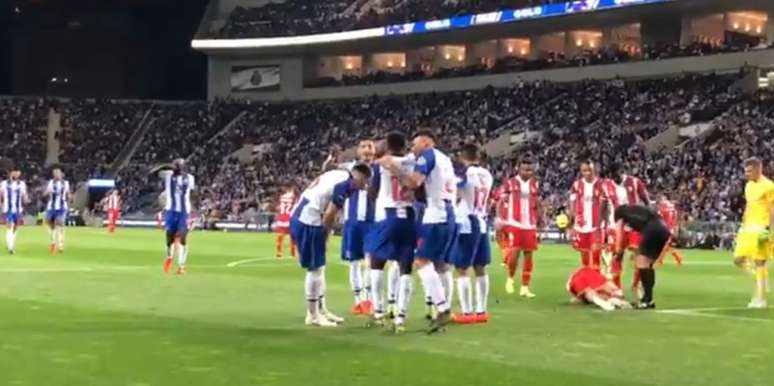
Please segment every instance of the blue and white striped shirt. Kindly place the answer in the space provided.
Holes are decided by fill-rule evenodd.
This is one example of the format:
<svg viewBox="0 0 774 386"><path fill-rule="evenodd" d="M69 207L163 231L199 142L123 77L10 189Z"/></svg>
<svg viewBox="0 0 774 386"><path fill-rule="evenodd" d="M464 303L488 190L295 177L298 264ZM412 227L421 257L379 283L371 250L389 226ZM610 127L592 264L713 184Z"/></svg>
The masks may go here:
<svg viewBox="0 0 774 386"><path fill-rule="evenodd" d="M191 191L195 190L195 180L193 175L186 173L178 175L170 174L165 177L164 184L165 210L178 213L191 214L191 206L190 195Z"/></svg>
<svg viewBox="0 0 774 386"><path fill-rule="evenodd" d="M23 201L27 195L27 190L25 182L17 180L5 180L0 183L0 189L2 196L2 213L19 214L23 212Z"/></svg>
<svg viewBox="0 0 774 386"><path fill-rule="evenodd" d="M49 197L47 205L47 210L68 210L68 202L70 191L70 186L68 181L64 180L57 180L52 179L48 183L46 191Z"/></svg>

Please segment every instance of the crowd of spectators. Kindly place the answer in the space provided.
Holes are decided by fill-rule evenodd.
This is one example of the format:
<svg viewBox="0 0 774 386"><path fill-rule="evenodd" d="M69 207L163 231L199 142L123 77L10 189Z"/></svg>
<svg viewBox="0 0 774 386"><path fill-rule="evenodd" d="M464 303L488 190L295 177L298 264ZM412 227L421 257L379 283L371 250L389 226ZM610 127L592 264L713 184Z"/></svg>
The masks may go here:
<svg viewBox="0 0 774 386"><path fill-rule="evenodd" d="M539 58L532 59L522 56L508 56L496 59L490 66L481 63L460 67L442 68L429 72L418 69L410 69L404 72L380 71L369 72L361 76L355 75L345 75L340 78L324 77L307 81L305 87L326 87L405 82L429 79L439 79L491 74L514 73L595 65L623 63L637 61L660 60L673 58L739 52L773 47L746 42L715 44L696 42L686 46L672 45L643 46L639 52L607 48L592 50L586 49L569 58L562 53L550 52Z"/></svg>
<svg viewBox="0 0 774 386"><path fill-rule="evenodd" d="M359 1L347 0L327 2L311 2L300 0L286 0L279 3L271 2L261 7L248 7L238 6L233 9L224 25L215 36L219 38L242 38L288 36L335 32L376 27L425 20L432 20L466 14L489 12L506 9L516 9L561 1L545 0L399 0Z"/></svg>
<svg viewBox="0 0 774 386"><path fill-rule="evenodd" d="M596 160L605 174L612 165L623 165L626 170L645 179L654 193L666 193L677 202L687 218L716 221L738 220L742 203L741 160L752 155L766 156L774 151L774 96L767 92L748 97L729 90L739 75L725 75L691 75L653 80L520 83L508 88L487 88L469 91L307 102L261 103L225 100L211 102L161 103L62 100L54 104L39 99L0 99L0 136L10 139L1 143L3 155L23 164L27 181L38 180L45 157L45 127L50 106L62 113L61 157L70 170L112 163L146 113L148 129L128 165L115 176L126 200L127 212L151 210L160 192L159 166L177 157L187 158L198 183L199 211L211 218L242 220L267 207L282 186L289 184L301 188L319 172L323 161L333 153L344 160L359 139L379 137L392 130L408 132L430 127L439 135L441 149L453 153L465 142L485 143L500 136L515 133L529 133L531 138L504 157L490 159L489 164L498 181L511 176L517 159L526 156L534 159L548 208L563 206L571 182L577 177L578 161L586 157ZM710 136L691 139L674 148L646 149L646 141L667 129L706 121L718 128Z"/></svg>

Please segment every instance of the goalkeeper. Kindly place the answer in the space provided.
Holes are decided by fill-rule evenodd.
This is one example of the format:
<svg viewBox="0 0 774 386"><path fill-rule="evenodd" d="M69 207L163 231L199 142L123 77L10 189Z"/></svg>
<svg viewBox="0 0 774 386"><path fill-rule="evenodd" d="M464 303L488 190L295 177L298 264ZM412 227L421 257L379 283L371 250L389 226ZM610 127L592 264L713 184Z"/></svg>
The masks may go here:
<svg viewBox="0 0 774 386"><path fill-rule="evenodd" d="M737 236L734 254L734 262L737 267L752 270L755 277L755 290L747 308L767 308L766 294L768 287L768 261L772 256L771 225L774 218L774 183L763 174L763 166L761 160L756 158L750 158L744 162L744 170L747 181L744 192L746 204L741 227Z"/></svg>

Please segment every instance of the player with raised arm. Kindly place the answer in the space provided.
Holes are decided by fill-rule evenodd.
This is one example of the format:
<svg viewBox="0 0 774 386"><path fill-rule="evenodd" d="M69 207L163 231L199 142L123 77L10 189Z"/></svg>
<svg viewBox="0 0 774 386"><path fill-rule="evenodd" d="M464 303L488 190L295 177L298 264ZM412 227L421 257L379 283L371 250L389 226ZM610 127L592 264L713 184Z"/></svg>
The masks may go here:
<svg viewBox="0 0 774 386"><path fill-rule="evenodd" d="M117 222L120 216L121 204L121 199L118 190L114 188L104 197L102 201L103 209L107 215L108 229L109 233L114 233L116 228Z"/></svg>
<svg viewBox="0 0 774 386"><path fill-rule="evenodd" d="M426 197L426 205L419 230L415 260L419 277L427 295L431 298L438 313L430 325L429 333L434 333L444 328L451 321L451 312L440 274L448 272L448 264L456 233L456 225L453 205L456 198L456 178L451 159L444 153L435 148L435 137L432 132L424 130L414 134L412 151L416 157L416 166L410 175L401 175L400 166L395 162L381 165L395 175L401 176L401 185L413 190L424 185Z"/></svg>
<svg viewBox="0 0 774 386"><path fill-rule="evenodd" d="M534 165L531 159L525 157L519 161L518 175L505 182L501 199L505 201L505 207L507 207L507 220L503 223L498 223L497 227L505 230L509 243L509 253L505 258L507 268L506 291L509 295L515 292L514 278L518 269L519 258L522 253L524 257L522 269L522 281L519 296L533 299L535 295L530 289L531 278L534 267L533 254L538 248L538 241L537 228L542 225L543 217L538 180L534 176Z"/></svg>
<svg viewBox="0 0 774 386"><path fill-rule="evenodd" d="M461 182L458 186L460 198L455 211L457 222L460 227L458 239L454 249L452 260L457 273L456 284L462 315L455 315L453 319L455 323L465 324L484 323L488 322L487 301L489 289L489 280L486 270L491 261L491 254L487 224L488 210L487 206L494 179L488 170L480 166L480 152L478 146L471 144L467 144L462 147L460 158L465 168L464 174ZM470 276L468 274L471 266L475 273L476 300L474 309Z"/></svg>
<svg viewBox="0 0 774 386"><path fill-rule="evenodd" d="M64 251L64 244L65 234L64 227L69 208L70 192L70 185L68 181L64 179L64 174L60 168L57 167L52 170L52 178L48 183L45 192L48 199L46 210L46 221L50 230L51 240L49 248L49 252L53 254L59 251L60 253Z"/></svg>
<svg viewBox="0 0 774 386"><path fill-rule="evenodd" d="M570 208L572 226L571 230L572 234L573 246L581 255L581 266L599 270L601 261L602 243L602 227L606 195L602 180L596 176L594 161L585 160L580 163L581 177L573 183L568 206Z"/></svg>
<svg viewBox="0 0 774 386"><path fill-rule="evenodd" d="M395 318L393 326L395 332L399 333L405 331L405 322L412 291L412 269L416 239L416 217L413 204L414 198L413 192L401 185L400 175L394 175L389 166L394 163L398 165L400 174L407 175L413 172L415 165L414 157L404 155L406 148L406 137L400 133L388 133L384 142L377 144L377 155L381 157L375 162L370 188L376 195L375 204L376 208L374 225L366 240L366 252L370 259L371 269L370 273L374 310L371 324L383 325L385 314L383 293L384 281L383 271L388 261L393 261L400 273L397 285L393 288L388 288L388 297L394 297L396 302ZM382 156L381 147L386 147L386 154ZM390 290L394 290L395 294L389 294Z"/></svg>
<svg viewBox="0 0 774 386"><path fill-rule="evenodd" d="M14 167L10 169L8 179L0 182L0 206L5 217L7 229L6 232L6 244L8 252L11 254L15 253L16 238L18 229L23 223L23 209L25 204L29 203L26 184L21 178L21 171Z"/></svg>
<svg viewBox="0 0 774 386"><path fill-rule="evenodd" d="M624 235L626 226L642 235L634 259L636 268L639 272L643 288L643 295L635 305L636 309L646 309L655 308L654 289L656 277L653 265L661 255L666 247L671 235L669 230L661 217L653 210L647 207L639 205L622 205L614 211L614 218L616 222L616 259L621 260L624 252Z"/></svg>
<svg viewBox="0 0 774 386"><path fill-rule="evenodd" d="M279 259L283 257L283 249L285 236L289 235L289 231L291 211L298 199L298 194L295 187L290 184L286 184L278 199L278 204L276 208L277 216L274 225L274 230L276 234L276 251L275 256ZM289 238L290 256L296 258L296 246L291 236Z"/></svg>
<svg viewBox="0 0 774 386"><path fill-rule="evenodd" d="M343 208L346 199L366 187L371 174L370 166L363 164L355 164L350 171L338 169L325 172L311 183L301 195L291 213L290 228L291 236L297 244L300 266L306 270L305 287L307 309L305 324L331 328L344 320L328 311L325 300L326 284L324 269L326 264L326 245L328 236L334 225L337 213Z"/></svg>
<svg viewBox="0 0 774 386"><path fill-rule="evenodd" d="M168 274L172 268L174 254L177 253L178 267L176 273L183 276L186 272L185 267L189 251L187 244L187 238L189 230L189 217L192 211L192 193L196 190L195 177L186 171L186 165L184 159L175 159L173 163L171 172L164 177L164 217L166 240L166 258L163 265L163 271Z"/></svg>
<svg viewBox="0 0 774 386"><path fill-rule="evenodd" d="M356 315L366 315L373 313L373 305L369 298L370 280L366 280L366 275L362 272L366 269L363 264L365 255L364 241L374 222L374 201L365 190L361 189L356 192L346 199L343 212L344 226L342 231L341 258L349 264L349 274L350 284L354 297L354 304L351 312ZM370 140L363 140L358 144L357 151L358 160L342 164L340 168L350 170L357 164L362 164L370 166L374 158L374 142Z"/></svg>
<svg viewBox="0 0 774 386"><path fill-rule="evenodd" d="M771 230L774 225L774 183L763 174L763 162L757 158L750 158L744 162L744 171L747 181L744 192L746 204L741 226L737 235L734 256L734 264L740 268L753 270L755 277L755 290L747 308L767 308L766 296L768 284L768 262L772 256Z"/></svg>

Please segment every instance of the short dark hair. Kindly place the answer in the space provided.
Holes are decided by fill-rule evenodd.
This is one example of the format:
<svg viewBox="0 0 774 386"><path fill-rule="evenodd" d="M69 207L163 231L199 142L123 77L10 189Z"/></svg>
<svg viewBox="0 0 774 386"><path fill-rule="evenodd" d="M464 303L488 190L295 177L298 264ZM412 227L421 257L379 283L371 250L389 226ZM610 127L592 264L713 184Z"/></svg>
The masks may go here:
<svg viewBox="0 0 774 386"><path fill-rule="evenodd" d="M369 166L363 163L358 163L353 166L352 171L361 173L362 174L367 178L371 177L371 170Z"/></svg>
<svg viewBox="0 0 774 386"><path fill-rule="evenodd" d="M746 167L750 166L755 167L762 167L762 162L759 158L755 157L750 157L744 161L744 166Z"/></svg>
<svg viewBox="0 0 774 386"><path fill-rule="evenodd" d="M399 132L391 132L386 135L385 141L387 146L388 151L393 154L397 154L401 153L405 151L406 145L406 139L405 135Z"/></svg>
<svg viewBox="0 0 774 386"><path fill-rule="evenodd" d="M523 155L519 160L519 165L531 165L534 163L530 155L528 153L527 155Z"/></svg>
<svg viewBox="0 0 774 386"><path fill-rule="evenodd" d="M436 137L434 133L431 130L427 129L420 129L422 130L418 130L414 135L413 138L422 137L422 136L427 137L434 141L436 141Z"/></svg>
<svg viewBox="0 0 774 386"><path fill-rule="evenodd" d="M480 160L480 152L479 148L476 144L468 143L463 145L460 152L461 158L465 160L474 162Z"/></svg>

